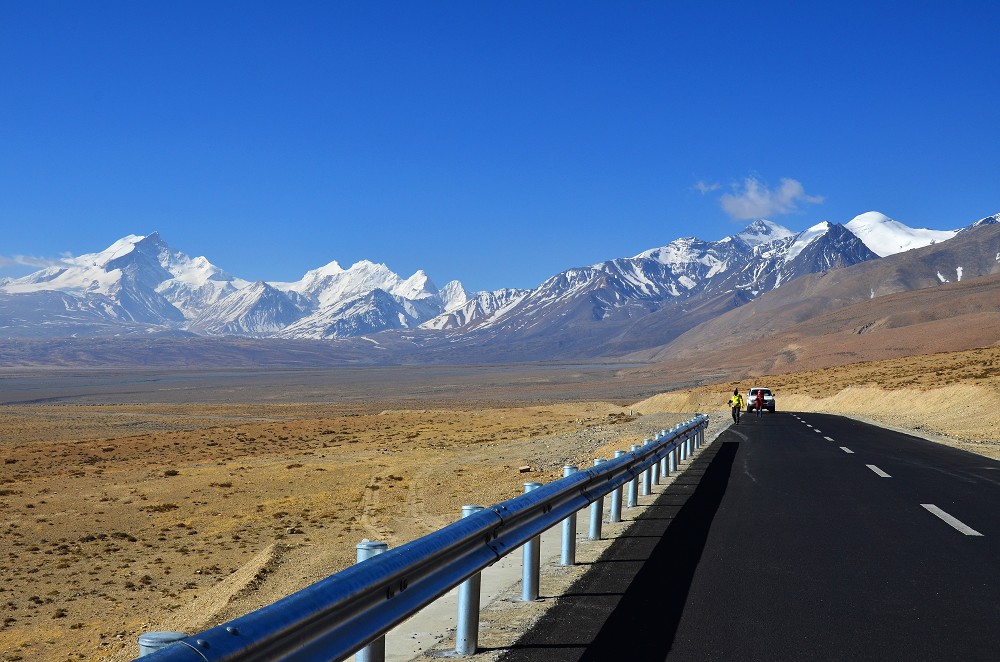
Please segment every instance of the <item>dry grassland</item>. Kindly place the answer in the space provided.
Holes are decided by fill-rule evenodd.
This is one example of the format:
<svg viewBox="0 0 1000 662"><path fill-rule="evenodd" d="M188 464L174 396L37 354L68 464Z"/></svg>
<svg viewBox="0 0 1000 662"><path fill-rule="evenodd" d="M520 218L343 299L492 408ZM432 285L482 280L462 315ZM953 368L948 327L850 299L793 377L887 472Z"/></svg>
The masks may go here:
<svg viewBox="0 0 1000 662"><path fill-rule="evenodd" d="M177 406L24 406L0 408L0 515L0 554L0 656L1 660L129 659L136 654L136 636L147 630L172 629L193 632L267 604L353 563L357 541L376 538L395 546L455 521L464 503L492 504L517 495L526 480L550 481L560 476L563 463L589 464L609 438L621 431L620 447L642 440L626 409L605 402L526 407L376 411L364 406L280 405Z"/></svg>

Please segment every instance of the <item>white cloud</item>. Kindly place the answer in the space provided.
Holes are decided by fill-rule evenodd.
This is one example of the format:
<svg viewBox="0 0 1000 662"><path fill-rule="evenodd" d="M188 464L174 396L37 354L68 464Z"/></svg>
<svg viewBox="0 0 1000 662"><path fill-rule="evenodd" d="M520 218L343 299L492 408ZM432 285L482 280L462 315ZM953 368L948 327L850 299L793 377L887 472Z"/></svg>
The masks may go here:
<svg viewBox="0 0 1000 662"><path fill-rule="evenodd" d="M700 179L695 185L695 189L699 191L703 195L704 195L722 188L722 185L718 183L708 183Z"/></svg>
<svg viewBox="0 0 1000 662"><path fill-rule="evenodd" d="M66 260L72 256L67 255L63 258L45 258L21 255L7 256L0 255L0 269L9 268L19 266L25 266L40 269L55 266L62 266L66 265Z"/></svg>
<svg viewBox="0 0 1000 662"><path fill-rule="evenodd" d="M823 202L824 197L807 195L802 184L796 180L787 178L781 179L780 186L774 190L769 189L766 184L753 177L747 177L741 185L734 185L733 192L722 195L720 201L722 209L735 220L747 220L789 213L795 211L799 204L818 204Z"/></svg>

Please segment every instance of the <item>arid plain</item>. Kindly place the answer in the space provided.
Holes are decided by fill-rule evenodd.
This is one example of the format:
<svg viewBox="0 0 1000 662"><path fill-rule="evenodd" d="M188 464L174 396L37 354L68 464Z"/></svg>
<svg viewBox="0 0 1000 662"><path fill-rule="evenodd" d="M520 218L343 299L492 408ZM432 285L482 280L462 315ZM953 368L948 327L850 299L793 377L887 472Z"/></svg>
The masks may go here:
<svg viewBox="0 0 1000 662"><path fill-rule="evenodd" d="M464 503L492 504L516 495L525 480L552 481L566 462L589 463L608 438L633 444L675 418L652 417L643 428L622 404L650 386L620 381L611 367L564 367L193 372L181 373L71 371L12 373L0 378L0 510L3 514L0 578L0 660L129 659L136 654L136 636L152 628L196 631L281 597L352 563L355 544L368 537L397 545L453 521ZM618 403L594 397L618 393Z"/></svg>
<svg viewBox="0 0 1000 662"><path fill-rule="evenodd" d="M517 495L524 480L552 481L565 463L587 464L698 411L718 411L732 385L751 386L748 378L685 391L647 370L601 365L200 372L70 371L8 373L0 376L0 511L4 516L0 535L0 660L128 659L136 654L136 636L150 629L198 630L272 601L352 563L355 543L367 537L398 545L455 519L463 503L489 504ZM1000 456L996 400L1000 393L1000 348L990 348L754 378L776 389L782 409L836 411L931 435L993 457Z"/></svg>

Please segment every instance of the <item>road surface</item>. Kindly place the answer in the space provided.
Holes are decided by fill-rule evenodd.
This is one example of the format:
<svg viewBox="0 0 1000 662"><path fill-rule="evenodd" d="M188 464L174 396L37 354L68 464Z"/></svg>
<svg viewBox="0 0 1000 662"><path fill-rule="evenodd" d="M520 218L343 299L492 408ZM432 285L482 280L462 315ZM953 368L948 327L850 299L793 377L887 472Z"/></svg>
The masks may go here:
<svg viewBox="0 0 1000 662"><path fill-rule="evenodd" d="M765 413L764 417L744 416L740 425L725 430L558 602L538 623L500 657L504 662L585 660L1000 660L1000 462L845 418L818 414Z"/></svg>

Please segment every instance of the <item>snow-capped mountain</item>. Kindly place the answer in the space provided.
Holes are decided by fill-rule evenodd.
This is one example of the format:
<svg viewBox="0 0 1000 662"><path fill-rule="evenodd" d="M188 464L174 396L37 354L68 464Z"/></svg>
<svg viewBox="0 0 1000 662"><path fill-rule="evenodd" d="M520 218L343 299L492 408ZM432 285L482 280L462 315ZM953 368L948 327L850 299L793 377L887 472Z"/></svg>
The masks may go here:
<svg viewBox="0 0 1000 662"><path fill-rule="evenodd" d="M498 342L534 347L543 338L553 339L567 358L585 354L603 346L628 347L646 342L665 342L709 317L744 304L802 275L849 265L878 257L842 225L822 223L798 234L768 220L758 220L739 233L714 242L685 237L630 258L619 258L590 266L564 271L469 329L470 334L489 337L481 343Z"/></svg>
<svg viewBox="0 0 1000 662"><path fill-rule="evenodd" d="M784 283L809 273L816 273L852 265L878 257L856 236L841 225L822 222L802 232L790 235L773 242L754 246L754 253L744 271L745 275L736 285L737 289L749 290L753 297L780 286Z"/></svg>
<svg viewBox="0 0 1000 662"><path fill-rule="evenodd" d="M424 321L440 312L440 305L432 296L419 299L411 299L377 288L371 291L338 303L326 306L288 326L274 335L281 338L331 339L358 336L393 329L414 328Z"/></svg>
<svg viewBox="0 0 1000 662"><path fill-rule="evenodd" d="M135 324L153 331L183 330L205 335L272 336L302 320L303 337L339 337L355 329L360 333L415 326L447 310L464 305L470 296L459 281L453 281L439 292L425 272L418 271L406 280L382 265L364 260L344 270L336 261L306 273L301 280L291 283L253 283L230 275L202 257L192 258L169 247L156 232L146 236L128 235L101 252L74 257L19 279L5 279L0 288L5 295L0 313L0 324L21 334L36 335L58 327L71 336L74 325L81 325L82 333L133 333ZM368 297L373 301L387 301L371 294L384 292L392 302L393 314L386 313L386 323L380 327L370 312L357 307L357 301ZM28 316L12 317L14 311L31 311ZM358 321L350 320L351 311L360 316ZM314 331L324 327L340 331Z"/></svg>
<svg viewBox="0 0 1000 662"><path fill-rule="evenodd" d="M856 217L846 224L846 228L858 237L878 256L883 257L947 240L957 235L958 231L941 231L911 228L877 212L867 212Z"/></svg>
<svg viewBox="0 0 1000 662"><path fill-rule="evenodd" d="M964 232L968 230L988 225L1000 224L1000 213L988 216L961 230L958 232Z"/></svg>
<svg viewBox="0 0 1000 662"><path fill-rule="evenodd" d="M797 234L777 224L765 219L758 219L735 236L751 247L768 244L785 239L798 236Z"/></svg>
<svg viewBox="0 0 1000 662"><path fill-rule="evenodd" d="M293 297L261 281L245 287L205 308L189 325L190 330L208 335L237 335L253 337L264 337L278 332L300 319L305 309L305 305L300 305Z"/></svg>
<svg viewBox="0 0 1000 662"><path fill-rule="evenodd" d="M438 296L445 311L455 310L463 306L472 299L475 295L470 294L458 280L453 280L443 286L438 292Z"/></svg>
<svg viewBox="0 0 1000 662"><path fill-rule="evenodd" d="M505 289L489 292L482 292L470 298L466 294L466 300L462 305L446 307L446 312L420 325L421 329L447 330L463 328L471 328L488 319L503 312L506 308L514 305L530 292L530 290L512 289Z"/></svg>
<svg viewBox="0 0 1000 662"><path fill-rule="evenodd" d="M404 280L383 264L378 264L365 260L344 269L335 261L320 268L307 272L301 280L293 283L271 283L278 290L297 293L315 305L316 309L338 304L379 289L389 294L409 299L423 299L437 296L438 291L424 271L418 271L409 278Z"/></svg>
<svg viewBox="0 0 1000 662"><path fill-rule="evenodd" d="M297 282L251 282L228 274L203 257L191 258L169 247L158 234L123 237L102 252L74 257L20 279L0 280L0 333L12 337L50 337L164 333L261 338L332 340L406 329L394 347L417 347L449 357L465 348L474 360L527 360L617 355L645 347L661 345L703 321L746 304L805 275L846 267L954 237L957 233L915 229L871 211L843 225L824 222L797 233L769 220L757 220L741 231L714 242L687 236L633 256L561 271L533 289L470 293L456 280L438 289L422 269L405 279L381 264L363 260L345 269L335 261L309 271ZM950 274L962 266L934 265L935 274ZM983 219L969 228L998 223L1000 214ZM385 356L387 342L371 342Z"/></svg>
<svg viewBox="0 0 1000 662"><path fill-rule="evenodd" d="M120 307L121 321L148 324L182 324L186 318L194 317L202 308L247 285L246 281L231 276L201 257L192 259L182 253L172 250L155 232L147 236L129 235L117 241L104 251L65 259L60 263L19 279L9 280L3 287L4 292L27 295L56 291L82 299L104 296Z"/></svg>

